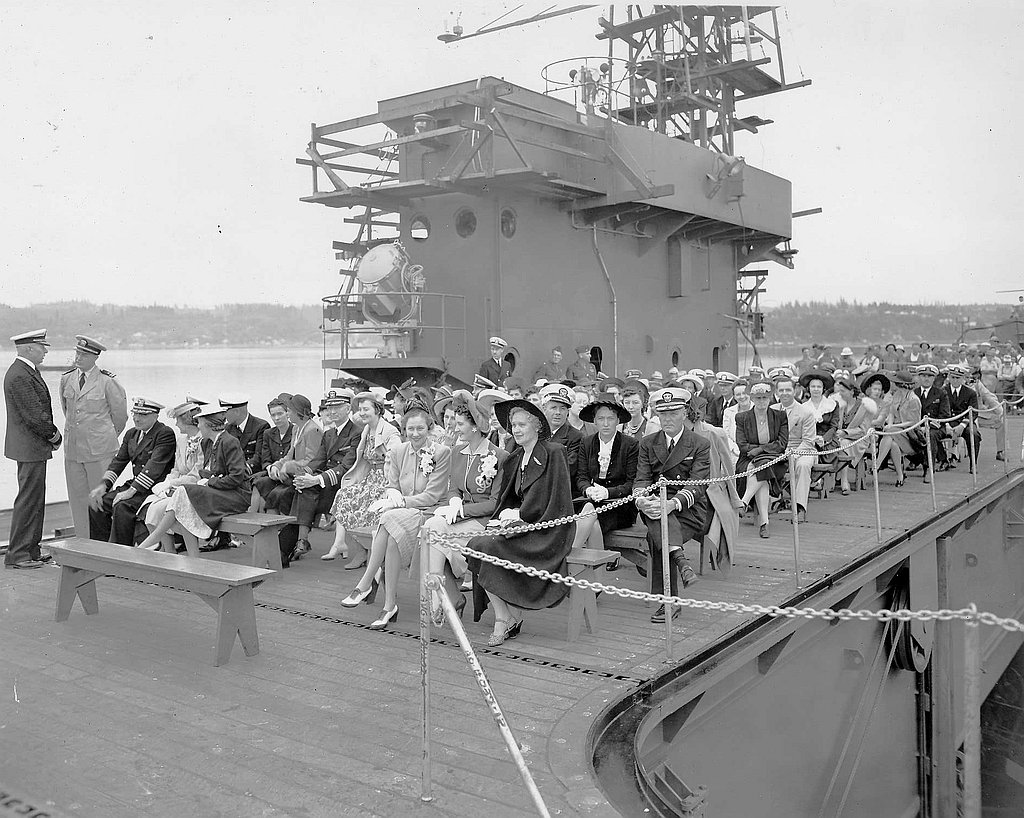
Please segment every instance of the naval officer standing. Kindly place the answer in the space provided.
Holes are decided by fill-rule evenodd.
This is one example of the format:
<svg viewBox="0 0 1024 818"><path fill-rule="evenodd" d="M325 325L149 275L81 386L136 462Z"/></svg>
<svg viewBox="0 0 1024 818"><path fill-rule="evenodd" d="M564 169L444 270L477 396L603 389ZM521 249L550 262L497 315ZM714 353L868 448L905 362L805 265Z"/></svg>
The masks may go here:
<svg viewBox="0 0 1024 818"><path fill-rule="evenodd" d="M40 546L44 520L46 462L62 441L61 432L54 426L50 392L38 369L48 351L45 328L13 336L11 340L16 346L17 356L5 375L4 388L7 416L5 456L17 462L18 494L14 501L9 544L5 559L5 568L39 568L53 558L41 555Z"/></svg>
<svg viewBox="0 0 1024 818"><path fill-rule="evenodd" d="M75 367L62 375L59 394L65 418L64 451L66 483L76 534L85 538L89 533L89 492L98 484L119 447L119 436L126 426L128 417L126 393L113 374L96 366L97 358L106 348L101 342L78 334L75 355Z"/></svg>

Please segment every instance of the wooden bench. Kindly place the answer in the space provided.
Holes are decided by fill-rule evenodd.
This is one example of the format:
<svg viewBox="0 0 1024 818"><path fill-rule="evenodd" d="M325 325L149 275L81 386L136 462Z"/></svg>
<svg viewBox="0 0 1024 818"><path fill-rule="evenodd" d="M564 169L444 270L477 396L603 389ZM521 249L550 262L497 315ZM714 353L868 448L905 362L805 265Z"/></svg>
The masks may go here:
<svg viewBox="0 0 1024 818"><path fill-rule="evenodd" d="M194 593L217 612L218 622L213 664L217 666L227 663L237 635L247 656L255 656L259 649L252 589L274 574L270 571L212 560L175 555L80 538L50 544L50 553L62 569L58 587L55 618L57 622L67 621L77 596L87 614L97 614L99 609L95 580L104 575L155 583Z"/></svg>
<svg viewBox="0 0 1024 818"><path fill-rule="evenodd" d="M568 641L576 641L579 637L584 623L589 633L596 633L598 626L598 616L595 591L571 585L569 596L570 605L568 627ZM594 570L599 566L613 562L620 556L617 552L595 549L573 548L567 558L568 572L570 576L589 581L599 581Z"/></svg>
<svg viewBox="0 0 1024 818"><path fill-rule="evenodd" d="M262 568L268 568L278 572L283 571L279 541L279 535L282 528L297 521L294 516L276 514L247 512L226 517L221 520L218 530L231 534L252 545L252 566Z"/></svg>
<svg viewBox="0 0 1024 818"><path fill-rule="evenodd" d="M646 573L648 566L649 550L647 542L647 526L641 523L625 529L616 530L604 536L605 549L620 552L622 557L635 564L642 573Z"/></svg>

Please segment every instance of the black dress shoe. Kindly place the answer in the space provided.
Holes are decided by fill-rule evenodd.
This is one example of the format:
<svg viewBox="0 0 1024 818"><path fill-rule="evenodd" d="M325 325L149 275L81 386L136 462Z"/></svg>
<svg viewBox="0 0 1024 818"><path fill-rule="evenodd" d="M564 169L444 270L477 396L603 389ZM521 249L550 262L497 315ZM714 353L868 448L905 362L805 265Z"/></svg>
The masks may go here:
<svg viewBox="0 0 1024 818"><path fill-rule="evenodd" d="M38 561L42 563L52 563L53 559L52 555L48 554L42 554L38 557Z"/></svg>
<svg viewBox="0 0 1024 818"><path fill-rule="evenodd" d="M28 559L18 562L9 564L5 564L5 568L10 569L34 569L43 567L45 563L38 560Z"/></svg>
<svg viewBox="0 0 1024 818"><path fill-rule="evenodd" d="M665 623L665 606L661 605L651 617L650 620L653 623ZM672 619L675 620L681 615L681 608L677 607L673 607L672 614Z"/></svg>

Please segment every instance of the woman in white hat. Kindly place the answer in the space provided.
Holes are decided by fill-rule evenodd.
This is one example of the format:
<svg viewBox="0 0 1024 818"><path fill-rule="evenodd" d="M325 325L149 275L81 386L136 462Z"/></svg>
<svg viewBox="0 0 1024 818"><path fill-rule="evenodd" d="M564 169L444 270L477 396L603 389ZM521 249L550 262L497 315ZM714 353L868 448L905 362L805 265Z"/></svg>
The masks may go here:
<svg viewBox="0 0 1024 818"><path fill-rule="evenodd" d="M446 592L461 616L467 599L461 592L458 582L466 575L467 561L463 554L446 542L430 540L430 532L448 535L470 532L481 533L496 508L500 489L499 473L508 453L487 439L490 413L482 408L468 391L458 390L453 394L450 405L454 412L459 441L452 454L452 464L445 500L422 525L421 536L430 546L430 573L443 574ZM435 602L431 608L435 622L441 624L440 605ZM461 543L469 542L467 536Z"/></svg>
<svg viewBox="0 0 1024 818"><path fill-rule="evenodd" d="M201 436L205 441L203 463L199 470L200 478L196 483L187 483L175 488L162 517L146 539L139 546L153 550L173 550L173 543L168 541L171 530L182 535L189 557L200 557L199 540L210 539L223 517L244 512L250 506L251 490L248 485L248 469L240 443L234 436L225 433L225 409L212 405L199 410L196 415Z"/></svg>
<svg viewBox="0 0 1024 818"><path fill-rule="evenodd" d="M148 530L152 532L162 518L170 499L170 495L177 486L196 482L200 479L199 472L203 457L201 445L203 439L197 424L196 416L201 407L197 403L186 401L167 411L168 418L174 420L179 433L174 466L165 479L154 485L151 493L141 505L139 515L143 517ZM175 553L177 549L169 539L163 542L164 549Z"/></svg>

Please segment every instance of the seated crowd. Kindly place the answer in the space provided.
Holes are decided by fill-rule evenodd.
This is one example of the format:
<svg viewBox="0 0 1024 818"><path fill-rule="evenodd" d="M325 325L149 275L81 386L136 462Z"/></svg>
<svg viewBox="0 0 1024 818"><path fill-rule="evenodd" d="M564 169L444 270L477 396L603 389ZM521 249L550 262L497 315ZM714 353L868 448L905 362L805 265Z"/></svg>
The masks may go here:
<svg viewBox="0 0 1024 818"><path fill-rule="evenodd" d="M178 433L159 421L160 404L140 398L131 407L136 427L128 431L106 475L90 496L90 537L195 556L232 545L218 525L224 517L250 510L292 515L296 521L279 535L283 566L310 552L309 531L319 524L334 528L333 544L320 560L347 558L344 569L363 571L342 606L370 605L383 585L383 609L370 628L385 629L398 615L398 578L424 548L460 618L471 588L474 620L494 607L493 646L520 635L525 612L555 606L568 592L567 586L497 567L481 554L563 574L572 548L604 548L618 530L646 530L652 588L662 589L662 549L667 549L672 593L698 579L683 549L705 544L716 562L732 559L744 516L756 521L759 537L769 538L770 514L782 511L803 522L812 488L836 488L844 495L859 489L873 448L868 432L877 429L877 468L890 464L899 488L911 469L920 468L925 483L931 480L927 450L936 469L953 468L963 438L971 470L982 447L981 428L995 431L996 459L1003 459L1002 396L1017 394L1019 366L984 368L991 351L939 366L925 344L901 359L901 348L869 349L858 363L847 346L836 360L827 347L806 348L800 362L767 370L753 365L745 375L698 369L607 377L596 371L581 346L574 378L559 370L560 352L530 385L501 368L504 343L492 338L496 381L478 374L473 390L421 387L411 380L387 391L356 380L325 393L316 414L308 397L283 393L268 403L269 423L250 414L246 395L222 395L215 404L190 396L167 412ZM660 494L650 490L662 479L697 482L668 486L668 542L663 541ZM946 421L969 407L983 410L971 439L968 418ZM129 462L135 467L131 480L114 485ZM986 384L986 373L996 373L998 392ZM440 599L433 599L433 614L442 622ZM466 555L455 544L468 545L478 556ZM921 427L923 415L941 421ZM651 621L664 622L663 606Z"/></svg>

